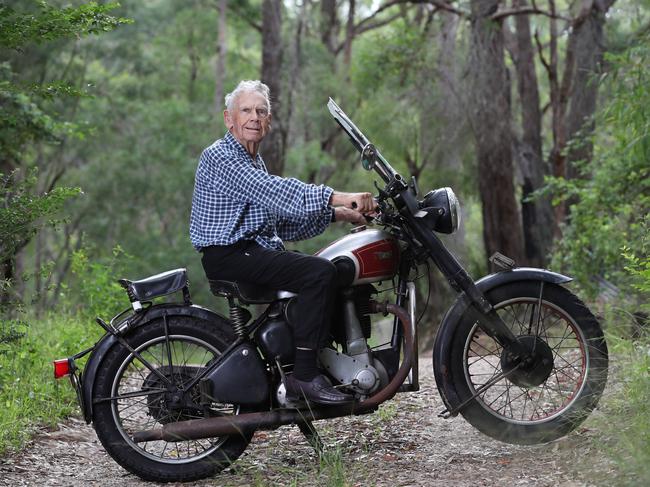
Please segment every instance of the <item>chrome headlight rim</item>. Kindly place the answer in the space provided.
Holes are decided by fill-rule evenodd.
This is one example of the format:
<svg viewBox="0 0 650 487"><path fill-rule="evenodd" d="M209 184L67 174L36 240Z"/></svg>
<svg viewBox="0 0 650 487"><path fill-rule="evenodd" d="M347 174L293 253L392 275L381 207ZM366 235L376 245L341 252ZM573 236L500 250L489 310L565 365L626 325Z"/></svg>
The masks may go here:
<svg viewBox="0 0 650 487"><path fill-rule="evenodd" d="M454 192L451 187L445 187L444 189L446 192L448 200L452 227L451 233L453 233L459 228L461 221L461 217L460 204Z"/></svg>

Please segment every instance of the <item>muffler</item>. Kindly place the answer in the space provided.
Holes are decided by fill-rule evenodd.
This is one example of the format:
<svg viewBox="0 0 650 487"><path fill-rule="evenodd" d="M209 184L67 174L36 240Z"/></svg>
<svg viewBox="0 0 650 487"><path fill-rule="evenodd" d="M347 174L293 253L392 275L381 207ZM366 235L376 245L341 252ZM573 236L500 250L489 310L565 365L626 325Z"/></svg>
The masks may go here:
<svg viewBox="0 0 650 487"><path fill-rule="evenodd" d="M408 375L411 368L415 344L408 313L403 308L390 304L371 301L369 310L373 313L392 313L398 317L403 329L405 344L403 361L395 376L385 387L364 401L343 406L327 407L314 407L300 410L288 409L249 413L232 416L223 416L185 421L167 424L160 428L137 432L133 436L133 442L164 441L171 442L241 434L259 429L274 429L282 425L295 424L368 412L376 408L381 404L395 395Z"/></svg>

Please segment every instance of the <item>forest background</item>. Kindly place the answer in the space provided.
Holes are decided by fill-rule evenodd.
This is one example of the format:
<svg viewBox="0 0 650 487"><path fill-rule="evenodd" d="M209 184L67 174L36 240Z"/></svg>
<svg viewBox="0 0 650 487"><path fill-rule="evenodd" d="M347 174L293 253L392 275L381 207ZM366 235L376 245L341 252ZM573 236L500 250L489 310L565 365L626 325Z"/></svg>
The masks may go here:
<svg viewBox="0 0 650 487"><path fill-rule="evenodd" d="M223 135L223 96L242 79L261 79L271 87L274 123L261 151L271 172L350 191L372 190L374 176L361 170L357 154L326 111L327 98L332 96L402 174L416 176L421 189L453 186L463 208L463 228L446 241L476 279L489 271L487 257L498 250L524 265L544 266L577 278L573 288L601 315L612 350L624 364L617 376L625 386L607 407L629 420L612 441L622 471L648 476L650 388L647 384L650 274L648 229L650 204L650 1L614 0L449 0L408 1L390 0L159 0L114 2L0 1L0 417L0 451L20 446L36 423L51 422L75 410L71 391L50 381L50 360L86 348L101 332L92 322L95 316L109 317L129 304L116 279L136 279L179 267L188 267L195 302L216 307L187 233L194 173L201 150ZM437 270L430 270L430 286L420 286L429 307L420 325L424 336L431 337L453 296ZM291 246L311 253L350 229L338 223L320 237Z"/></svg>

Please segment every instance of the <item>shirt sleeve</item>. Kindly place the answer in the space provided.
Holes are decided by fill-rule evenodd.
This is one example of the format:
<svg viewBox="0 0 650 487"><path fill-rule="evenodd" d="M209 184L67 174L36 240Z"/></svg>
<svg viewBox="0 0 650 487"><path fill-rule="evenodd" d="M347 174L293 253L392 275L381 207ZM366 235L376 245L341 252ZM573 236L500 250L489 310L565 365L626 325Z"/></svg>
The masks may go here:
<svg viewBox="0 0 650 487"><path fill-rule="evenodd" d="M281 218L276 225L276 230L279 237L284 240L293 241L309 239L322 233L332 221L333 208L329 208L329 211L318 217L312 218L299 219Z"/></svg>
<svg viewBox="0 0 650 487"><path fill-rule="evenodd" d="M296 220L303 220L307 218L313 218L320 219L325 216L330 217L331 211L328 205L333 191L330 187L323 185L306 184L294 178L284 178L266 173L264 170L255 168L252 164L241 156L212 148L207 148L200 157L204 163L200 165L199 172L205 172L196 176L203 178L205 182L216 190L236 200L264 207L281 217Z"/></svg>

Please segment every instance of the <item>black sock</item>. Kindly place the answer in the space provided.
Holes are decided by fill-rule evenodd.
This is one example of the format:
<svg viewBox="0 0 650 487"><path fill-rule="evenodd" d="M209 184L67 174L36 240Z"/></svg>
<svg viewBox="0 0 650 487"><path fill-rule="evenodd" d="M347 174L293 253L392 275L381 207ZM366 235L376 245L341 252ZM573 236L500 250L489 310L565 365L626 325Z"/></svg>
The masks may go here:
<svg viewBox="0 0 650 487"><path fill-rule="evenodd" d="M310 381L321 373L317 365L317 351L309 349L296 349L293 374L296 379L303 381Z"/></svg>

